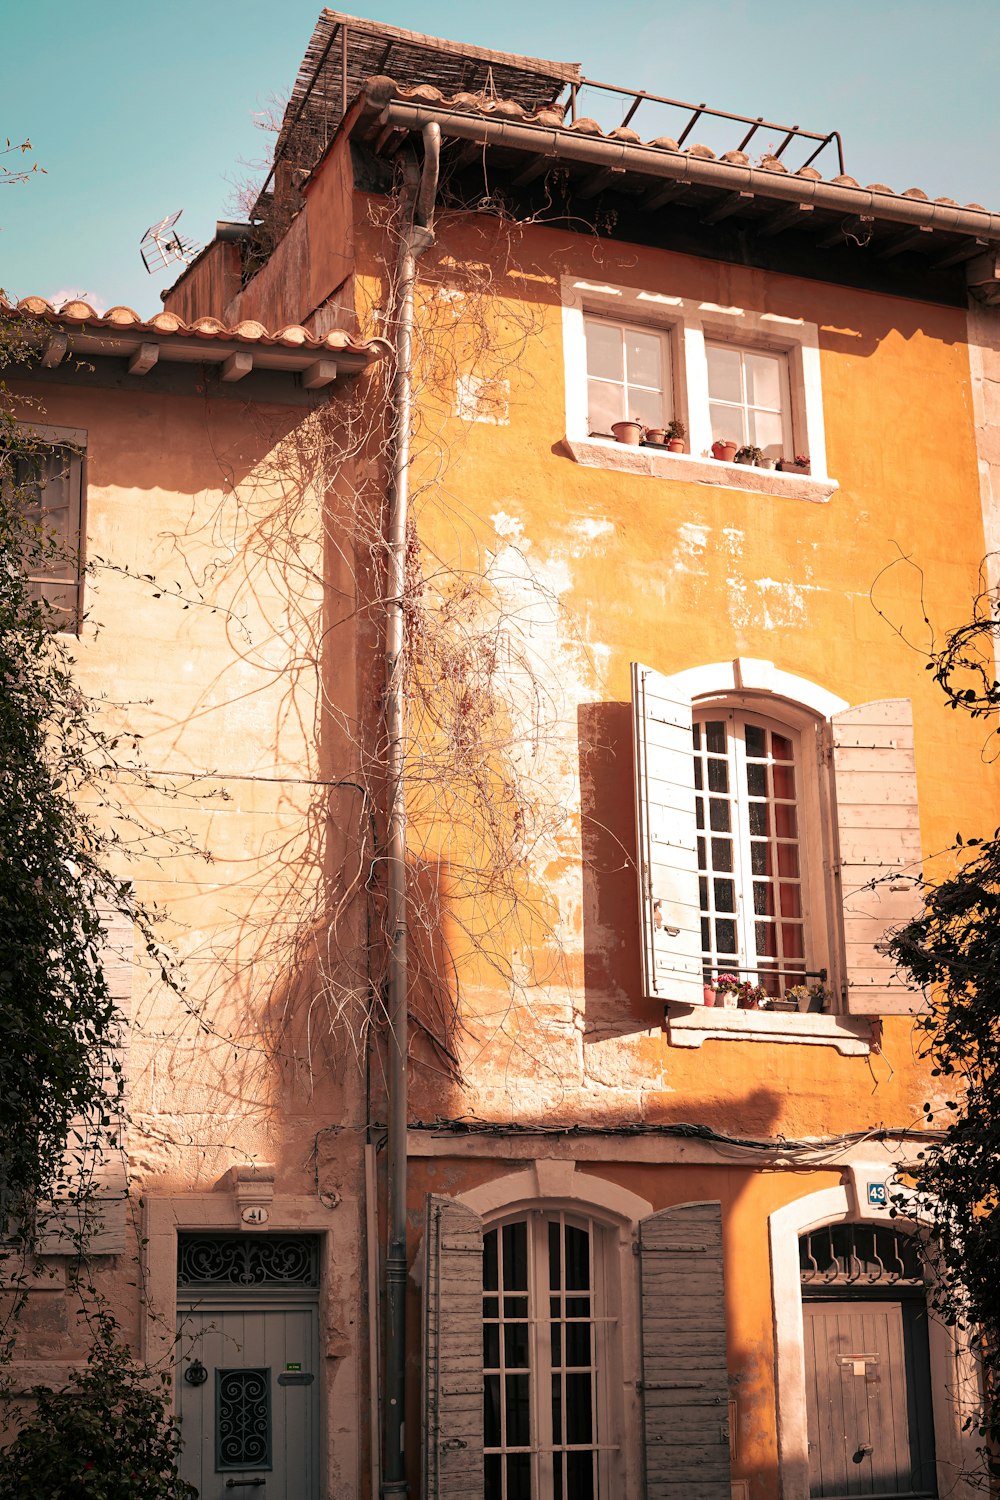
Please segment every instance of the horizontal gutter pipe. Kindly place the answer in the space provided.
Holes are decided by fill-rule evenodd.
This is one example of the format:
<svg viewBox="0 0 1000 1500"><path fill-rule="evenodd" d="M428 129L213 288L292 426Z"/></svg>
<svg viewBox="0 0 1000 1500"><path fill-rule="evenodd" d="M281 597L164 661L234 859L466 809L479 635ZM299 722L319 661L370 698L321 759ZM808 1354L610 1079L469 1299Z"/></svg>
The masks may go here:
<svg viewBox="0 0 1000 1500"><path fill-rule="evenodd" d="M431 106L393 100L380 111L379 122L399 130L422 131L427 122L436 121L447 136L510 149L616 172L630 172L661 181L673 181L757 196L785 203L799 203L846 216L866 217L907 226L937 229L988 241L1000 241L1000 215L935 202L837 185L828 182L710 160L660 148L583 135L576 132L437 109Z"/></svg>

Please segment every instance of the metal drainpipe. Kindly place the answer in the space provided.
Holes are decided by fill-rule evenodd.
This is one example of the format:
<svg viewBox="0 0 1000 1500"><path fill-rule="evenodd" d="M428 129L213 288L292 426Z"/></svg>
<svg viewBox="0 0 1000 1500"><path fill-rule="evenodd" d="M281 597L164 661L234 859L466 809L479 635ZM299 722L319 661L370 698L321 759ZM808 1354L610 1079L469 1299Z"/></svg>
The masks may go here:
<svg viewBox="0 0 1000 1500"><path fill-rule="evenodd" d="M440 156L440 127L432 121L423 127L424 161L419 185L414 196L415 164L408 169L404 202L413 202L412 219L402 232L397 260L396 323L395 338L396 364L393 391L395 445L389 515L386 647L386 724L388 744L387 928L390 943L388 975L388 1236L385 1269L385 1394L382 1496L406 1494L404 1413L406 1346L405 1340L407 1156L407 1071L408 1015L406 877L404 600L412 401L412 340L416 260L433 242L432 219Z"/></svg>

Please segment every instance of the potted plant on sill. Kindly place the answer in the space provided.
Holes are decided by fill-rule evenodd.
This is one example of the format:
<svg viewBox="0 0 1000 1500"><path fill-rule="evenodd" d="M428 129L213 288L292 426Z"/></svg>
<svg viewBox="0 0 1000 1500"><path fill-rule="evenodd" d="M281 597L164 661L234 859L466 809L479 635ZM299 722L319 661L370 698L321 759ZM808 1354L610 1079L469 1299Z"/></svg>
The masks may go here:
<svg viewBox="0 0 1000 1500"><path fill-rule="evenodd" d="M763 457L761 448L754 445L744 445L738 449L735 455L735 463L753 466L759 466Z"/></svg>
<svg viewBox="0 0 1000 1500"><path fill-rule="evenodd" d="M616 442L631 446L639 446L642 440L644 429L642 424L637 419L628 419L611 424L611 430Z"/></svg>
<svg viewBox="0 0 1000 1500"><path fill-rule="evenodd" d="M666 439L668 451L675 452L685 452L686 425L681 421L676 419L671 421L666 430Z"/></svg>
<svg viewBox="0 0 1000 1500"><path fill-rule="evenodd" d="M794 460L782 458L779 463L779 471L785 473L811 474L811 463L809 455L803 454L796 454Z"/></svg>
<svg viewBox="0 0 1000 1500"><path fill-rule="evenodd" d="M738 446L735 441L718 439L713 442L711 452L718 461L730 463L734 460Z"/></svg>
<svg viewBox="0 0 1000 1500"><path fill-rule="evenodd" d="M812 985L800 984L790 987L786 992L786 999L794 1001L800 1013L821 1013L827 1010L829 998L825 987L821 982Z"/></svg>

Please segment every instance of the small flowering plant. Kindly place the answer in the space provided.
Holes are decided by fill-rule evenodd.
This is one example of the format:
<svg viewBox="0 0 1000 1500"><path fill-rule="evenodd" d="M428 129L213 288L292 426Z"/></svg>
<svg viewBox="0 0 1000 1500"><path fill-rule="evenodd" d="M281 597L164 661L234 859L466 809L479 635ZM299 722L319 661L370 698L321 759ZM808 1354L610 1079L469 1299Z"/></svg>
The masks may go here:
<svg viewBox="0 0 1000 1500"><path fill-rule="evenodd" d="M821 982L812 985L798 984L790 987L786 992L786 997L795 1002L800 1012L821 1012L826 1010L827 1006L828 994L825 987Z"/></svg>
<svg viewBox="0 0 1000 1500"><path fill-rule="evenodd" d="M721 995L731 994L735 996L735 1002L738 1008L753 1009L761 1008L768 998L765 990L758 984L754 984L747 980L740 980L736 974L730 973L719 974L715 987Z"/></svg>

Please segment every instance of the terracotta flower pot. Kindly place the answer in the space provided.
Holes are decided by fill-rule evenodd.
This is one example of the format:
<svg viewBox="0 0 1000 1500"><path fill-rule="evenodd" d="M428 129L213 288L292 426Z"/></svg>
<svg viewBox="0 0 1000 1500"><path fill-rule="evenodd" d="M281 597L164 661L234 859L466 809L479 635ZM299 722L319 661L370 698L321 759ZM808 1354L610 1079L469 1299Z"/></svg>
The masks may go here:
<svg viewBox="0 0 1000 1500"><path fill-rule="evenodd" d="M703 1004L706 1006L715 1006L717 1002L717 993L714 987L708 984L703 984Z"/></svg>
<svg viewBox="0 0 1000 1500"><path fill-rule="evenodd" d="M811 464L800 465L793 461L781 460L779 466L781 472L805 475L811 474Z"/></svg>
<svg viewBox="0 0 1000 1500"><path fill-rule="evenodd" d="M645 439L646 443L655 446L663 446L666 441L666 434L665 429L646 428Z"/></svg>
<svg viewBox="0 0 1000 1500"><path fill-rule="evenodd" d="M622 421L613 424L611 429L616 441L631 446L639 446L642 438L643 430L641 423L633 421Z"/></svg>
<svg viewBox="0 0 1000 1500"><path fill-rule="evenodd" d="M718 440L712 444L712 451L713 455L717 460L730 463L734 461L738 445L734 442Z"/></svg>
<svg viewBox="0 0 1000 1500"><path fill-rule="evenodd" d="M683 439L679 438L672 438L667 441L668 451L677 453L685 451L685 443Z"/></svg>

